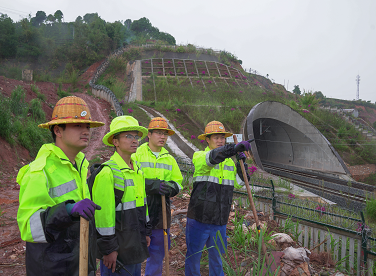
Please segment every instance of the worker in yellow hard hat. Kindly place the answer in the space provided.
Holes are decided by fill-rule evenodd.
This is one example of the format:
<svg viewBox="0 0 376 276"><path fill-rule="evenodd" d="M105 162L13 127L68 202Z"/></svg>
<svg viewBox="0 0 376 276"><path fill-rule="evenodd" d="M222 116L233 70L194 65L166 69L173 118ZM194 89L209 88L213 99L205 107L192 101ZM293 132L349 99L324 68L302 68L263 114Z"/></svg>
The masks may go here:
<svg viewBox="0 0 376 276"><path fill-rule="evenodd" d="M28 165L21 168L16 179L20 186L19 203L17 218L22 240L26 241L26 271L28 276L51 275L79 275L79 246L80 228L79 217L91 220L94 216L95 210L100 210L100 206L90 200L90 194L86 182L88 170L88 162L81 151L89 145L90 137L90 128L102 126L105 124L92 120L88 106L83 99L73 96L60 99L54 108L51 121L38 126L51 131L54 143L45 144L41 147L35 160ZM96 235L95 226L90 220L89 232L89 250L88 267L89 275L94 275L96 267L95 251L96 245Z"/></svg>
<svg viewBox="0 0 376 276"><path fill-rule="evenodd" d="M141 145L137 150L135 157L137 161L141 163L141 168L145 176L145 185L150 218L152 229L151 242L149 248L148 247L150 256L147 260L145 270L145 276L158 276L162 275L163 259L165 254L164 249L164 234L168 235L168 245L170 248L170 237L169 233L171 221L170 198L176 196L182 188L181 184L183 179L181 172L175 159L165 148L168 137L176 133L169 128L167 121L161 117L154 117L150 122L148 128L148 135L149 141ZM165 196L166 206L167 228L165 233L163 227L162 200L161 196Z"/></svg>
<svg viewBox="0 0 376 276"><path fill-rule="evenodd" d="M110 132L103 137L103 143L116 149L109 161L102 164L102 168L95 178L93 186L93 200L104 208L95 214L95 221L98 234L98 246L100 261L101 276L123 275L141 276L141 263L149 257L148 247L150 243L151 229L145 190L145 177L140 165L134 157L140 141L147 136L147 129L139 125L138 121L133 116L120 116L113 119L110 125Z"/></svg>
<svg viewBox="0 0 376 276"><path fill-rule="evenodd" d="M221 257L216 247L218 247L221 253L225 252L218 234L220 234L226 248L227 247L226 226L229 216L233 195L233 191L234 187L240 188L244 185L244 181L239 162L236 166L234 162L230 157L236 155L238 159L245 159L244 151L248 151L250 147L249 141L243 141L237 144L225 144L226 137L230 137L232 133L226 131L222 123L217 121L213 121L208 123L205 129L205 133L198 136L198 138L204 140L208 143L208 147L203 151L195 152L192 161L195 167L195 171L193 177L193 188L188 208L186 228L186 239L187 249L185 265L185 275L200 275L200 262L202 251L205 245L208 249L209 255L209 275L224 275L222 264Z"/></svg>

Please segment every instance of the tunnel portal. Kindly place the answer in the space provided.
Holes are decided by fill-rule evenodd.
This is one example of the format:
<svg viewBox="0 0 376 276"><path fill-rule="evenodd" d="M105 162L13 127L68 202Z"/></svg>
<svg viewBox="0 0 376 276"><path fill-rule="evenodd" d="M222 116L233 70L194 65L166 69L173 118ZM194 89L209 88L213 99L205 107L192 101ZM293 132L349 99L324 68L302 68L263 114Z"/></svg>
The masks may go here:
<svg viewBox="0 0 376 276"><path fill-rule="evenodd" d="M291 169L299 168L299 170L316 171L322 173L342 175L346 174L350 175L348 170L342 159L335 150L330 143L321 133L318 129L297 112L290 107L278 102L267 101L258 104L252 108L247 118L245 132L248 139L255 138L255 141L251 143L252 152L256 162L259 167L263 168L263 165L274 165Z"/></svg>

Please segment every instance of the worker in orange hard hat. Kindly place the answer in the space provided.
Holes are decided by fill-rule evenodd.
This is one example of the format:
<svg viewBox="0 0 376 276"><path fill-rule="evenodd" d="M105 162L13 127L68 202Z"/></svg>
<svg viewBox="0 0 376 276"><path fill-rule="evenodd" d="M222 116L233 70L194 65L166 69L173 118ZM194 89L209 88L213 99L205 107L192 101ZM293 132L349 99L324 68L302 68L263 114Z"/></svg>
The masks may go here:
<svg viewBox="0 0 376 276"><path fill-rule="evenodd" d="M145 270L145 276L158 276L162 275L163 258L165 254L164 249L164 232L163 225L162 202L161 196L164 195L166 200L167 229L168 239L168 245L170 248L170 238L169 233L171 221L170 198L178 194L182 187L181 185L183 178L180 170L175 159L164 147L169 136L173 135L175 132L169 128L167 121L161 117L155 117L150 122L148 128L148 135L149 141L138 148L136 154L136 159L141 165L141 169L144 173L145 177L145 186L149 211L149 215L152 228L151 242L148 249L150 257L147 260Z"/></svg>
<svg viewBox="0 0 376 276"><path fill-rule="evenodd" d="M91 220L94 216L95 211L101 208L92 201L86 181L89 163L81 151L89 145L90 135L90 128L102 126L105 124L92 120L89 108L83 99L73 96L69 96L59 100L54 108L51 121L38 126L51 131L54 143L45 144L41 147L35 160L19 170L17 181L20 186L19 205L17 219L22 239L26 241L26 267L27 275L33 276L46 275L79 275L79 246L80 228L79 217ZM95 254L96 248L96 232L94 223L90 221L89 232L89 256L88 267L89 275L95 275L96 263Z"/></svg>
<svg viewBox="0 0 376 276"><path fill-rule="evenodd" d="M205 129L205 133L198 136L199 139L206 140L208 147L203 151L195 152L192 161L195 167L193 188L188 208L186 228L186 239L187 249L185 267L185 275L200 275L200 262L202 251L206 244L209 254L209 275L224 275L221 258L217 248L217 245L221 253L225 253L220 237L219 239L218 231L221 236L224 243L224 247L227 247L226 230L226 226L230 211L234 187L240 188L244 185L244 181L239 162L235 166L235 162L229 157L236 155L238 159L245 159L244 151L248 151L250 147L249 141L244 141L237 144L225 144L226 138L233 134L226 131L224 126L221 122L213 121L208 123Z"/></svg>

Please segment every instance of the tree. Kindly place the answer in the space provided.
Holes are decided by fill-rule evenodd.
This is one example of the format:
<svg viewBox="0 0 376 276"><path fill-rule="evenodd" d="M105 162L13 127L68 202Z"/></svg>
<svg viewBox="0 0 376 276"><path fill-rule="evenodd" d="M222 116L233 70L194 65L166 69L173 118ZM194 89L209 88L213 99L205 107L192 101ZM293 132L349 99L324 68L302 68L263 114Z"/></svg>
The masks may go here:
<svg viewBox="0 0 376 276"><path fill-rule="evenodd" d="M83 18L86 23L89 24L93 22L98 16L98 14L96 13L88 13L86 14L85 14Z"/></svg>
<svg viewBox="0 0 376 276"><path fill-rule="evenodd" d="M77 23L82 23L83 19L81 16L78 16L75 21Z"/></svg>
<svg viewBox="0 0 376 276"><path fill-rule="evenodd" d="M373 123L373 128L376 129L376 121L374 122Z"/></svg>
<svg viewBox="0 0 376 276"><path fill-rule="evenodd" d="M57 10L54 14L54 17L59 21L57 22L61 22L61 21L63 17L63 12L62 14L61 10Z"/></svg>
<svg viewBox="0 0 376 276"><path fill-rule="evenodd" d="M17 51L17 42L15 34L15 27L13 23L13 20L10 18L5 14L1 14L0 17L0 57L3 58L10 58L15 56Z"/></svg>
<svg viewBox="0 0 376 276"><path fill-rule="evenodd" d="M51 14L48 15L46 20L50 22L50 23L54 23L56 20L56 18Z"/></svg>
<svg viewBox="0 0 376 276"><path fill-rule="evenodd" d="M136 34L143 33L149 33L153 31L153 27L149 20L145 17L144 17L137 20L133 21L131 25L131 30L135 32Z"/></svg>
<svg viewBox="0 0 376 276"><path fill-rule="evenodd" d="M45 12L43 11L39 11L35 14L37 15L33 18L32 17L32 22L34 26L39 26L45 19L46 21L47 16Z"/></svg>
<svg viewBox="0 0 376 276"><path fill-rule="evenodd" d="M325 97L321 91L315 91L314 94L317 99L321 99L325 98Z"/></svg>
<svg viewBox="0 0 376 276"><path fill-rule="evenodd" d="M169 34L164 32L160 32L158 37L157 39L164 41L165 41L169 44L172 45L176 45L176 41L174 37L173 36Z"/></svg>
<svg viewBox="0 0 376 276"><path fill-rule="evenodd" d="M18 46L17 51L17 57L21 57L27 59L33 58L37 58L42 52L41 47L41 36L38 28L33 27L30 19L30 22L26 17L19 22L21 27L16 29L16 37Z"/></svg>
<svg viewBox="0 0 376 276"><path fill-rule="evenodd" d="M132 22L131 19L128 19L124 22L124 26L129 30L130 30Z"/></svg>
<svg viewBox="0 0 376 276"><path fill-rule="evenodd" d="M301 91L300 90L299 85L295 85L293 90L293 94L294 93L298 95L301 95Z"/></svg>

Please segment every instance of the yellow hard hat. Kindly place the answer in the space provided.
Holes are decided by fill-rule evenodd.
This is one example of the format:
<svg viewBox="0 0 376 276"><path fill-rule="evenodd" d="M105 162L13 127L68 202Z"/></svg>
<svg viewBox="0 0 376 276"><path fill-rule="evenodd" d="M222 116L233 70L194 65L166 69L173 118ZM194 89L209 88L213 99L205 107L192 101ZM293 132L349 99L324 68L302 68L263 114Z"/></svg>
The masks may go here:
<svg viewBox="0 0 376 276"><path fill-rule="evenodd" d="M212 121L208 123L205 128L205 133L198 136L198 139L203 140L205 139L207 135L216 134L225 134L225 136L226 138L232 136L233 134L229 132L226 132L225 128L221 122L217 121Z"/></svg>
<svg viewBox="0 0 376 276"><path fill-rule="evenodd" d="M99 127L104 125L104 122L93 121L91 118L91 114L89 109L85 101L79 97L73 96L69 96L61 99L57 102L54 108L51 121L43 124L38 125L38 127L48 129L53 125L63 124L80 123L89 123L91 128Z"/></svg>
<svg viewBox="0 0 376 276"><path fill-rule="evenodd" d="M139 126L138 122L134 117L130 116L120 116L113 119L110 125L110 132L106 134L103 138L103 143L110 146L114 146L113 143L113 137L118 133L128 131L137 131L139 136L143 138L146 137L148 131L145 127Z"/></svg>
<svg viewBox="0 0 376 276"><path fill-rule="evenodd" d="M176 133L172 130L168 128L168 124L166 120L164 118L160 117L154 117L150 122L148 128L148 130L156 130L158 129L162 130L166 130L168 131L168 135L170 136Z"/></svg>

